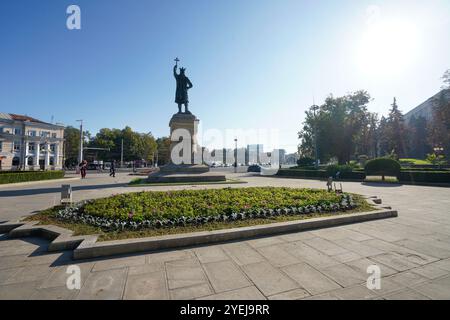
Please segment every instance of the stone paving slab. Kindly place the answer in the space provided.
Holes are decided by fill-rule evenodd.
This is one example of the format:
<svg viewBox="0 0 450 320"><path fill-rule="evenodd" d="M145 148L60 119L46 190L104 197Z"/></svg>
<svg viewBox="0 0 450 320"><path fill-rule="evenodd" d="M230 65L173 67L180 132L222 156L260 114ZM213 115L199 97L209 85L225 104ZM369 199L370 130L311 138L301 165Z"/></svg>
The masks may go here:
<svg viewBox="0 0 450 320"><path fill-rule="evenodd" d="M297 282L300 286L306 290L312 295L316 295L339 288L341 288L337 283L330 279L322 273L305 263L300 263L302 264L293 265L282 268L285 273Z"/></svg>
<svg viewBox="0 0 450 320"><path fill-rule="evenodd" d="M210 286L207 284L202 284L200 285L195 285L195 286L179 288L179 289L170 290L170 295L171 299L178 300L190 300L198 298L212 295L214 293Z"/></svg>
<svg viewBox="0 0 450 320"><path fill-rule="evenodd" d="M151 299L164 300L169 298L165 275L163 271L156 271L156 272L137 275L129 275L127 279L126 287L125 288L124 299L137 300L144 300Z"/></svg>
<svg viewBox="0 0 450 320"><path fill-rule="evenodd" d="M203 300L266 300L266 297L254 286L250 286L252 287L248 287L234 290L205 297L201 298Z"/></svg>
<svg viewBox="0 0 450 320"><path fill-rule="evenodd" d="M243 268L247 275L264 295L268 296L287 291L300 287L299 284L271 265L267 262L261 262L244 266Z"/></svg>
<svg viewBox="0 0 450 320"><path fill-rule="evenodd" d="M223 292L250 286L251 284L243 272L231 261L218 261L204 264L204 269L209 280L216 293L217 292Z"/></svg>
<svg viewBox="0 0 450 320"><path fill-rule="evenodd" d="M123 293L126 281L127 271L125 267L121 269L116 269L103 271L93 272L88 276L85 283L76 297L76 299L81 300L115 300L123 298Z"/></svg>

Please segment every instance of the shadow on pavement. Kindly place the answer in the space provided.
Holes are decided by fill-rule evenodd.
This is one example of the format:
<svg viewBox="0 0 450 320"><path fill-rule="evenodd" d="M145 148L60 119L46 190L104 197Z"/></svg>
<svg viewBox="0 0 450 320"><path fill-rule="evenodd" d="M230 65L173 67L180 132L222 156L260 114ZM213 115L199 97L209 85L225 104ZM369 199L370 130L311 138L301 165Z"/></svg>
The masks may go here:
<svg viewBox="0 0 450 320"><path fill-rule="evenodd" d="M402 185L403 184L395 183L391 183L373 182L362 182L361 184L366 186L377 187L401 187Z"/></svg>
<svg viewBox="0 0 450 320"><path fill-rule="evenodd" d="M0 197L14 197L18 196L37 195L42 194L57 193L61 192L61 187L54 187L52 188L44 188L28 189L8 190L0 191ZM94 185L80 186L73 186L71 191L81 191L86 190L103 189L123 187L128 186L128 183L115 183L113 184Z"/></svg>

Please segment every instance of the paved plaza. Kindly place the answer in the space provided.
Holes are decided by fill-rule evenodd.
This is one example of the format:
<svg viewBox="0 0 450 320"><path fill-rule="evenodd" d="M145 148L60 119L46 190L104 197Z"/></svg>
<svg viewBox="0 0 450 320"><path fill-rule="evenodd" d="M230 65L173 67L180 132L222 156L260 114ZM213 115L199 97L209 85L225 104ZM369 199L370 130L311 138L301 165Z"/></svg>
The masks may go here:
<svg viewBox="0 0 450 320"><path fill-rule="evenodd" d="M255 299L450 299L450 188L344 182L344 191L379 197L387 204L398 210L399 216L395 218L290 234L176 250L92 260L71 260L71 252L46 253L47 240L36 238L12 239L0 235L0 298L5 299ZM0 187L0 222L18 218L59 203L61 181L27 185ZM146 190L221 188L225 185L145 187L131 188L125 184L133 178L121 172L115 179L103 174L90 174L86 180L72 180L75 201L106 196L117 193ZM230 187L261 186L280 186L326 188L324 181L251 176L237 173L228 175L248 182ZM80 266L82 283L81 290L67 290L67 267L74 264ZM381 288L377 290L366 289L367 267L375 264L381 268Z"/></svg>

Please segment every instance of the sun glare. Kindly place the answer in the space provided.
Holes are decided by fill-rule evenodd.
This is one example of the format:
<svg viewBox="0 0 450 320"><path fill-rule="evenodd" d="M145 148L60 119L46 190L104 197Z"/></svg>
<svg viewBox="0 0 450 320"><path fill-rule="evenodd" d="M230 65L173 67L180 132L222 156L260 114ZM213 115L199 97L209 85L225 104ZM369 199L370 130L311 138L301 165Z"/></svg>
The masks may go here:
<svg viewBox="0 0 450 320"><path fill-rule="evenodd" d="M373 75L379 74L386 75L393 75L402 71L413 64L417 57L420 46L420 35L416 26L408 21L395 20L397 21L379 21L368 26L359 47L358 56L358 61L360 69L366 73Z"/></svg>

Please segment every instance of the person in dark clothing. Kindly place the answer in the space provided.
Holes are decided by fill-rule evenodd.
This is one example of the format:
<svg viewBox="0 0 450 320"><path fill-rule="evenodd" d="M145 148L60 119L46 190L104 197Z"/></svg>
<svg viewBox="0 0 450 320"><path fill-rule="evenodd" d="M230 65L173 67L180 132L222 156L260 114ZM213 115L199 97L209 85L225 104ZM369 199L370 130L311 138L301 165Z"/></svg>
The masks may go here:
<svg viewBox="0 0 450 320"><path fill-rule="evenodd" d="M110 174L109 176L115 177L115 163L113 160L111 163L110 170Z"/></svg>
<svg viewBox="0 0 450 320"><path fill-rule="evenodd" d="M84 160L80 163L79 167L80 167L81 178L84 179L86 176L87 166L87 162L88 161Z"/></svg>

